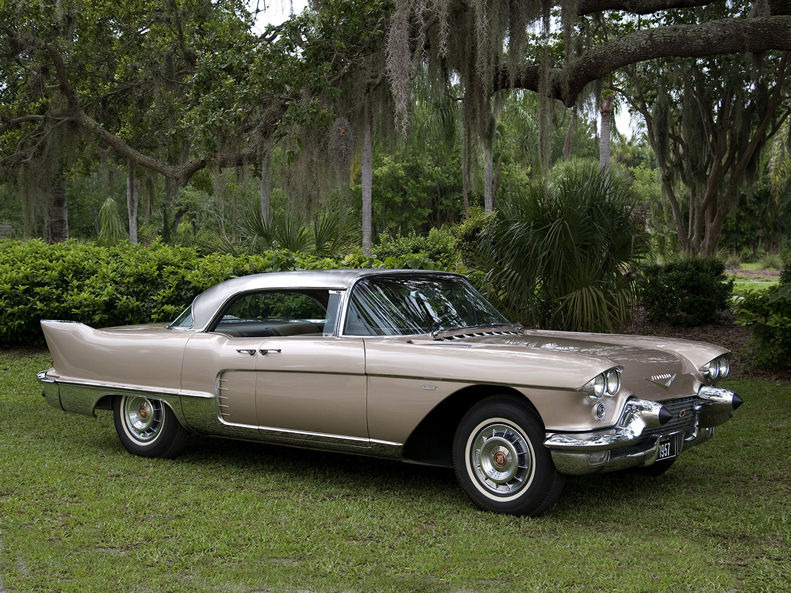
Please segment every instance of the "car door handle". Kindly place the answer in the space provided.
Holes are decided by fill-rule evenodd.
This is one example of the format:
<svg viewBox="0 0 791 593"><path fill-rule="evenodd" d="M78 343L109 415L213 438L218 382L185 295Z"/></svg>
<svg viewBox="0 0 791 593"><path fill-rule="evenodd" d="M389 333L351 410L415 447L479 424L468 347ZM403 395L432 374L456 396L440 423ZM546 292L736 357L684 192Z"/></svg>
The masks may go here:
<svg viewBox="0 0 791 593"><path fill-rule="evenodd" d="M273 349L260 349L259 351L262 355L266 355L271 352L275 353L279 353L281 352L281 348L277 348Z"/></svg>
<svg viewBox="0 0 791 593"><path fill-rule="evenodd" d="M255 349L238 349L236 350L238 353L247 354L253 356L255 355L256 351Z"/></svg>

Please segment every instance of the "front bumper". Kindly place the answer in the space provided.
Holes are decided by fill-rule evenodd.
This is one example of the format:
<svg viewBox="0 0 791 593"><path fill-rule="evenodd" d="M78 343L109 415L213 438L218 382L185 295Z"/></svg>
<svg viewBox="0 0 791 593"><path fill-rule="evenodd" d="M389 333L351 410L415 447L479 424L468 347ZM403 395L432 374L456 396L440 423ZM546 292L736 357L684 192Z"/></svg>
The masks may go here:
<svg viewBox="0 0 791 593"><path fill-rule="evenodd" d="M737 394L726 389L704 386L694 395L663 402L657 402L635 398L628 400L617 424L612 428L584 433L547 433L544 445L550 450L555 467L563 474L576 475L614 471L631 467L652 465L658 460L663 443L673 442L676 455L713 437L714 427L726 421L743 402Z"/></svg>

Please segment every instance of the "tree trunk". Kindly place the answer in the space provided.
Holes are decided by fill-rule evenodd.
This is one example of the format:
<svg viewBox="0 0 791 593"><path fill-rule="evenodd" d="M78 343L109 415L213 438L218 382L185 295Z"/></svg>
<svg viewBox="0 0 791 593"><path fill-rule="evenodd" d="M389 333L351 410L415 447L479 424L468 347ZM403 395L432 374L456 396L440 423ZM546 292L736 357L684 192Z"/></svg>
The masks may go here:
<svg viewBox="0 0 791 593"><path fill-rule="evenodd" d="M466 218L470 213L470 203L469 199L470 183L470 133L469 128L465 123L464 127L462 153L462 188L463 206Z"/></svg>
<svg viewBox="0 0 791 593"><path fill-rule="evenodd" d="M37 194L28 187L22 187L21 182L17 189L22 209L23 237L26 239L33 237L36 229L36 222L38 206L35 196Z"/></svg>
<svg viewBox="0 0 791 593"><path fill-rule="evenodd" d="M58 172L53 180L51 189L48 198L47 221L45 232L47 242L52 243L59 243L68 240L68 214L65 178L62 172Z"/></svg>
<svg viewBox="0 0 791 593"><path fill-rule="evenodd" d="M611 128L613 105L613 101L612 97L602 97L600 101L601 130L600 137L600 152L599 156L600 164L600 168L605 178L609 178L609 174L611 154Z"/></svg>
<svg viewBox="0 0 791 593"><path fill-rule="evenodd" d="M491 214L493 211L493 152L490 146L484 148L485 167L484 184L484 205L486 214Z"/></svg>
<svg viewBox="0 0 791 593"><path fill-rule="evenodd" d="M155 180L150 172L144 176L144 194L145 198L143 202L143 216L144 220L149 221L154 210L155 194Z"/></svg>
<svg viewBox="0 0 791 593"><path fill-rule="evenodd" d="M363 129L361 153L361 175L362 197L362 244L364 256L370 257L372 250L372 150L371 127L371 118L369 107L366 105L363 120Z"/></svg>
<svg viewBox="0 0 791 593"><path fill-rule="evenodd" d="M137 215L138 211L139 197L135 173L135 164L130 160L128 161L127 182L126 192L129 229L129 242L135 245L138 241L137 232Z"/></svg>
<svg viewBox="0 0 791 593"><path fill-rule="evenodd" d="M497 165L494 170L493 184L492 197L492 204L493 210L496 206L496 199L498 194L501 177L502 161L502 151L498 157Z"/></svg>
<svg viewBox="0 0 791 593"><path fill-rule="evenodd" d="M270 158L269 151L263 151L261 157L260 163L261 169L260 192L260 211L262 220L265 225L269 225L271 218L271 181Z"/></svg>
<svg viewBox="0 0 791 593"><path fill-rule="evenodd" d="M173 223L171 217L178 189L177 182L173 179L165 177L165 193L162 208L162 217L163 221L162 228L162 238L165 243L170 243L172 239Z"/></svg>

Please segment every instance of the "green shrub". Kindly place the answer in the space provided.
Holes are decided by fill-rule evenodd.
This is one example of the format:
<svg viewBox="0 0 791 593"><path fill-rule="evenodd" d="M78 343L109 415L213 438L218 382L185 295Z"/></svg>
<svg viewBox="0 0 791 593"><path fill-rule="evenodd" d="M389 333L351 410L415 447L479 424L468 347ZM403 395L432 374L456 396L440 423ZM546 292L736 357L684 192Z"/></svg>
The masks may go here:
<svg viewBox="0 0 791 593"><path fill-rule="evenodd" d="M374 257L385 262L387 267L396 267L395 264L400 261L409 269L453 269L459 260L457 249L458 239L450 232L442 229L432 228L427 236L418 235L413 232L407 235L392 237L386 233L380 234L379 243L373 247L372 252Z"/></svg>
<svg viewBox="0 0 791 593"><path fill-rule="evenodd" d="M768 368L791 368L791 254L785 254L780 284L774 286L763 292L747 294L736 309L740 323L751 330L753 337L753 347L757 366Z"/></svg>
<svg viewBox="0 0 791 593"><path fill-rule="evenodd" d="M0 244L0 344L30 344L42 342L39 319L61 319L79 321L96 327L170 321L203 290L230 277L265 272L290 270L377 267L400 268L414 266L414 257L406 254L388 256L385 261L356 255L332 258L323 258L282 250L271 250L259 255L235 255L224 253L201 255L193 248L171 246L156 242L146 247L125 242L110 247L72 241L51 246L37 240L24 242L3 240Z"/></svg>
<svg viewBox="0 0 791 593"><path fill-rule="evenodd" d="M725 266L722 261L711 258L689 258L662 265L649 265L642 268L638 283L638 289L641 302L646 307L648 320L667 322L674 325L689 326L697 326L714 321L718 312L728 309L733 291L733 280L727 278L724 272Z"/></svg>
<svg viewBox="0 0 791 593"><path fill-rule="evenodd" d="M791 251L788 251L783 254L782 258L782 262L783 266L780 276L780 284L791 284Z"/></svg>
<svg viewBox="0 0 791 593"><path fill-rule="evenodd" d="M487 219L478 233L473 225L465 242L478 237L477 261L482 268L490 270L485 279L487 296L510 317L532 326L560 329L587 330L609 329L627 317L634 297L634 287L629 274L631 265L646 247L647 237L639 221L633 215L634 198L623 185L602 175L597 163L566 163L555 170L549 180L536 182L525 195L502 203L498 212Z"/></svg>

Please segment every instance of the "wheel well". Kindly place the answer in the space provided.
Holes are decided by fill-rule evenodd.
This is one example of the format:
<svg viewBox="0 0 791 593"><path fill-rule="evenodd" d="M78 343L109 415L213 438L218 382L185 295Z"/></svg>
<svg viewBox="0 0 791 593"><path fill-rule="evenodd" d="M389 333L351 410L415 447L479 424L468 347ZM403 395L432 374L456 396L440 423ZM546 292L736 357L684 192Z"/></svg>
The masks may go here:
<svg viewBox="0 0 791 593"><path fill-rule="evenodd" d="M118 396L114 394L108 394L103 396L96 402L94 406L94 410L99 409L108 410L112 411L113 407L113 399Z"/></svg>
<svg viewBox="0 0 791 593"><path fill-rule="evenodd" d="M432 409L413 431L404 444L403 455L405 461L438 466L452 467L452 444L456 428L463 417L470 408L483 399L492 395L511 395L521 403L528 406L540 420L540 416L528 398L513 388L489 385L475 385L460 390L449 396Z"/></svg>

